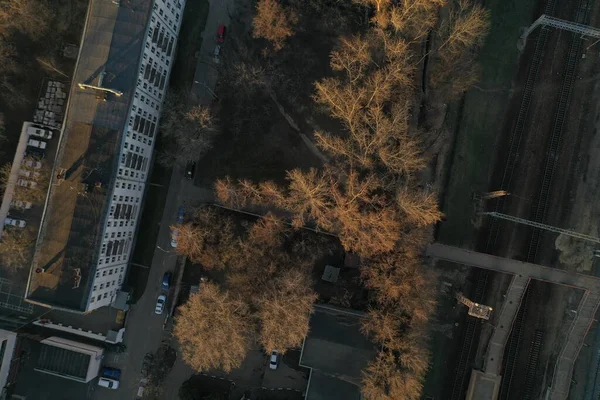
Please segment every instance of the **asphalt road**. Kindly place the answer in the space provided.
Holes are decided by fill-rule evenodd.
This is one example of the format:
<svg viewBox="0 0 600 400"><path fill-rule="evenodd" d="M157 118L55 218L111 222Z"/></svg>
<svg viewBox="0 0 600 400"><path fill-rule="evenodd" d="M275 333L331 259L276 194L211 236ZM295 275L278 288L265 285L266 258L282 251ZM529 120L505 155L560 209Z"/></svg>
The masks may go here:
<svg viewBox="0 0 600 400"><path fill-rule="evenodd" d="M177 259L170 246L170 226L175 222L179 206L212 201L212 190L195 187L192 181L184 179L182 168L175 168L172 175L166 201L156 246L147 250L154 252L147 285L143 295L129 311L126 324L125 342L128 352L117 354L110 354L105 361L106 365L120 368L122 372L119 390L97 388L95 399L100 400L112 400L117 399L130 400L135 398L141 378L141 368L144 355L149 352L155 352L163 339L169 340L171 333L163 331L166 315L154 315L156 299L162 292L160 286L163 273L174 270ZM192 88L192 101L202 104L208 104L214 100L214 90L218 76L217 64L208 55L214 51L216 33L218 25L229 23L227 6L234 0L211 0L205 29L202 35L203 39ZM165 398L173 399L182 382L188 378L191 372L179 358L172 372L178 371L178 374L171 373L167 378ZM166 310L170 308L173 297L170 292ZM173 287L178 283L173 282Z"/></svg>
<svg viewBox="0 0 600 400"><path fill-rule="evenodd" d="M127 348L127 352L108 355L104 364L122 369L122 374L119 391L98 388L95 398L99 400L120 399L129 400L135 398L141 375L141 365L144 355L148 352L155 352L161 341L166 314L156 315L154 311L157 298L162 293L161 282L164 273L174 269L177 257L171 250L170 243L170 230L169 226L175 222L178 208L182 202L183 171L177 169L173 171L170 187L165 189L168 193L157 242L155 247L147 250L154 252L152 263L145 292L128 313L124 341Z"/></svg>

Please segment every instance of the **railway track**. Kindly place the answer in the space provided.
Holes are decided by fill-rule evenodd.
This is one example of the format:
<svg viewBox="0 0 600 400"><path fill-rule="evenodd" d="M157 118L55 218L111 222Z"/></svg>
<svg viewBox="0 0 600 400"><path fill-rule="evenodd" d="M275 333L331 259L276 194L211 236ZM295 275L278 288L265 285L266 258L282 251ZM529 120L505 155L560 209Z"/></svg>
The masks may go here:
<svg viewBox="0 0 600 400"><path fill-rule="evenodd" d="M523 91L520 107L510 141L506 164L500 189L508 190L511 184L528 113L541 64L548 36L549 28L541 27L537 38L531 65ZM478 321L467 318L466 327L452 388L451 400L462 400L470 367L478 325ZM490 253L495 249L500 233L500 221L493 218L490 222L489 233L485 251ZM485 293L489 272L480 270L478 274L473 297L473 301L482 302ZM524 315L526 307L521 307L516 320L520 320L517 335L511 335L509 341L513 340L512 348L518 349L521 340ZM555 0L548 0L544 9L545 15L554 15ZM516 352L507 354L507 361L516 364ZM504 205L504 199L500 198L496 203L496 211L500 211ZM528 288L524 296L523 303L525 305L530 292ZM514 368L510 369L511 376Z"/></svg>
<svg viewBox="0 0 600 400"><path fill-rule="evenodd" d="M522 400L532 400L533 395L533 391L535 380L537 375L537 371L542 344L543 336L543 332L539 330L536 330L530 347L530 352L527 366L526 371L525 381L525 385Z"/></svg>
<svg viewBox="0 0 600 400"><path fill-rule="evenodd" d="M537 202L532 211L533 221L545 223L551 190L552 182L558 163L561 140L575 79L582 44L582 40L577 34L572 34L571 41L567 58L561 87L544 164L541 186ZM506 360L499 398L508 400L516 365L516 357L518 356L523 335L524 319L517 316L513 326L513 331L509 338ZM531 392L536 371L528 368L537 368L537 361L533 362L531 356L539 357L539 348L541 348L541 335L539 335L539 343L534 340L533 344L538 347L537 353L531 349L527 365L525 386L524 390ZM539 251L541 230L534 228L530 239L526 262L535 262ZM584 24L588 13L590 0L580 0L576 21ZM534 296L534 287L530 286L527 290L521 305L518 315L524 315L529 302ZM527 376L532 377L528 386ZM537 331L534 338L538 338Z"/></svg>
<svg viewBox="0 0 600 400"><path fill-rule="evenodd" d="M505 170L502 178L501 189L505 190L510 187L527 116L538 74L541 67L544 49L547 41L548 29L542 26L537 37L531 66L527 77L517 118L511 137ZM474 350L479 325L477 321L471 318L467 318L465 332L460 352L452 387L451 400L462 400L470 369L470 365ZM471 299L476 302L482 302L484 298L489 272L484 270L479 270L475 286L475 292ZM493 218L490 222L489 234L485 250L490 253L495 249L500 230L500 222ZM544 10L545 15L553 15L555 6L555 0L548 0ZM505 203L501 197L496 204L496 211L500 211Z"/></svg>

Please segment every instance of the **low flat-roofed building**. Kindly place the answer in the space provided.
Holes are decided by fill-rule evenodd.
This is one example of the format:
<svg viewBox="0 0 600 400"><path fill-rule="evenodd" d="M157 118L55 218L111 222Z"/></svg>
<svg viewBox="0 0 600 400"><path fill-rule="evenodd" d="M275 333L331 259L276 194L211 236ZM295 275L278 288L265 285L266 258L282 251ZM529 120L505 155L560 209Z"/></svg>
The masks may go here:
<svg viewBox="0 0 600 400"><path fill-rule="evenodd" d="M374 359L377 352L374 344L360 332L361 320L367 315L358 311L330 306L324 306L316 305L311 316L309 333L304 342L300 361L300 365L311 369L310 377L305 400L360 400L361 396L360 390L361 374L363 369Z"/></svg>
<svg viewBox="0 0 600 400"><path fill-rule="evenodd" d="M40 341L42 345L35 370L41 372L80 382L86 383L98 376L104 351L101 347L99 347L54 336Z"/></svg>
<svg viewBox="0 0 600 400"><path fill-rule="evenodd" d="M17 337L16 333L1 329L0 330L0 388L4 388L7 383L11 365L11 362L13 358Z"/></svg>

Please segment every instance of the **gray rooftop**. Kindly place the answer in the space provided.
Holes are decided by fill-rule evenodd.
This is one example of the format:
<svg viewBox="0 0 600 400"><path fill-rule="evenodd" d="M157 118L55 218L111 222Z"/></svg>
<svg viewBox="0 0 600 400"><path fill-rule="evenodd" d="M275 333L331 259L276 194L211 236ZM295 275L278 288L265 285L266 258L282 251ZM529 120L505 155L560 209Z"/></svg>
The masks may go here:
<svg viewBox="0 0 600 400"><path fill-rule="evenodd" d="M89 366L91 356L66 349L42 344L37 365L37 369L51 372L63 376L76 378L85 381Z"/></svg>
<svg viewBox="0 0 600 400"><path fill-rule="evenodd" d="M304 342L300 364L312 368L310 385L306 399L314 400L327 399L352 399L360 392L361 372L376 355L376 346L359 331L364 314L356 311L329 306L317 306L310 320L310 331Z"/></svg>
<svg viewBox="0 0 600 400"><path fill-rule="evenodd" d="M36 302L78 311L85 310L95 271L96 260L111 194L118 166L118 156L123 140L123 133L135 87L144 38L153 0L131 0L118 5L106 0L91 0L79 57L77 63L54 167L53 177L41 226L27 289L27 298ZM101 78L103 87L122 92L121 97L93 89L79 89L78 83L99 86ZM56 176L60 170L66 171L64 181L57 183ZM79 288L74 288L76 269L81 273ZM36 273L37 268L45 269L44 273Z"/></svg>

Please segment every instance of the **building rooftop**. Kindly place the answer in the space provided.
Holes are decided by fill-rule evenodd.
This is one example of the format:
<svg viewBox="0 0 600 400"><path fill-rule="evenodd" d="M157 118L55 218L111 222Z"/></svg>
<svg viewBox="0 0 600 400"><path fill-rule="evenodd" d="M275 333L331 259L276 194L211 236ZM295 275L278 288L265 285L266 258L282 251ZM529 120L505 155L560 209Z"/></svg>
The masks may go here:
<svg viewBox="0 0 600 400"><path fill-rule="evenodd" d="M84 381L87 375L91 356L88 354L84 354L66 349L42 344L37 365L37 369L47 371L59 375L69 377L73 377Z"/></svg>
<svg viewBox="0 0 600 400"><path fill-rule="evenodd" d="M366 316L358 311L329 306L322 306L316 305L310 320L310 329L303 346L300 365L312 368L310 382L306 398L310 400L330 399L331 400L360 398L360 392L361 372L376 355L376 346L360 332L361 321Z"/></svg>
<svg viewBox="0 0 600 400"><path fill-rule="evenodd" d="M14 399L21 398L25 398L28 400L76 400L87 399L90 393L94 393L98 383L94 380L84 383L79 380L66 379L53 374L45 373L40 371L38 362L43 348L48 347L40 342L38 338L32 339L25 335L18 338L14 357L20 357L18 361L18 368L12 368L9 380L11 384L11 391Z"/></svg>
<svg viewBox="0 0 600 400"><path fill-rule="evenodd" d="M57 307L81 311L86 309L109 203L112 189L118 168L118 157L123 141L123 134L136 84L137 74L149 17L153 2L148 0L131 0L120 6L110 1L90 0L81 48L75 71L53 173L29 278L26 295L28 300ZM78 84L97 86L112 89L113 93L87 87L83 90ZM60 173L65 179L56 179Z"/></svg>

